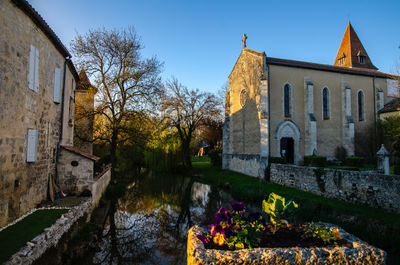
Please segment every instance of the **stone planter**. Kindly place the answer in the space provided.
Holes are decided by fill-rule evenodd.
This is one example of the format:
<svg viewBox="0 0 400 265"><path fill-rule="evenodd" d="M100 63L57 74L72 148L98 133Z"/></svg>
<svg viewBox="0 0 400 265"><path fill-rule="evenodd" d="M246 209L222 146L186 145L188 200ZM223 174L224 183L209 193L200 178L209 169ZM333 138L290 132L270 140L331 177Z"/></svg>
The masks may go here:
<svg viewBox="0 0 400 265"><path fill-rule="evenodd" d="M187 265L203 264L201 265L210 264L216 265L229 264L294 264L298 265L303 264L375 264L386 264L386 252L367 244L356 237L348 233L339 227L337 227L340 231L342 237L352 244L354 247L316 248L300 248L296 247L290 248L267 248L247 249L232 251L205 249L203 243L195 236L203 232L199 227L193 226L188 232L187 255ZM333 227L333 225L324 223L324 226Z"/></svg>

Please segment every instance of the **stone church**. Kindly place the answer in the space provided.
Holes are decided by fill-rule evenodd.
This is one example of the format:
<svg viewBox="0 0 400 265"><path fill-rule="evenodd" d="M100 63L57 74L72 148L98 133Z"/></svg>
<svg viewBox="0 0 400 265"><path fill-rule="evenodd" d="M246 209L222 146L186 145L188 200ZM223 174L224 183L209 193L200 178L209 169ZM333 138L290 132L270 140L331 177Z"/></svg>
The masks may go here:
<svg viewBox="0 0 400 265"><path fill-rule="evenodd" d="M347 27L333 65L329 65L268 57L265 52L254 51L246 47L246 35L243 36L243 49L229 77L229 90L226 96L226 110L223 140L223 168L262 178L270 157L284 157L288 163L301 164L304 156L317 154L333 160L336 147L344 147L350 156L355 153L354 137L357 132L361 132L376 123L378 111L388 102L400 96L394 76L378 71L366 51L350 22Z"/></svg>

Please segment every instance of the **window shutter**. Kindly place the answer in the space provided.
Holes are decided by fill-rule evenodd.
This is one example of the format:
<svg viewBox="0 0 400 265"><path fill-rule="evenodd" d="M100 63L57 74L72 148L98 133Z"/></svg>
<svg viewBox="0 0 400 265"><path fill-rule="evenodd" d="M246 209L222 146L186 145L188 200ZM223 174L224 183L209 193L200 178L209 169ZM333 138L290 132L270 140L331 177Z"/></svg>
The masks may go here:
<svg viewBox="0 0 400 265"><path fill-rule="evenodd" d="M36 130L28 129L27 146L27 162L35 162L37 159L38 138L38 130Z"/></svg>
<svg viewBox="0 0 400 265"><path fill-rule="evenodd" d="M54 86L53 97L53 101L56 103L60 103L61 99L61 69L57 68L55 68L54 75Z"/></svg>
<svg viewBox="0 0 400 265"><path fill-rule="evenodd" d="M39 86L39 50L35 48L36 52L35 53L35 75L34 80L35 78L34 87L34 91L36 91L37 93Z"/></svg>
<svg viewBox="0 0 400 265"><path fill-rule="evenodd" d="M34 86L35 80L34 82L35 70L35 65L36 49L32 44L30 47L29 65L28 81L28 85L29 89L34 90Z"/></svg>

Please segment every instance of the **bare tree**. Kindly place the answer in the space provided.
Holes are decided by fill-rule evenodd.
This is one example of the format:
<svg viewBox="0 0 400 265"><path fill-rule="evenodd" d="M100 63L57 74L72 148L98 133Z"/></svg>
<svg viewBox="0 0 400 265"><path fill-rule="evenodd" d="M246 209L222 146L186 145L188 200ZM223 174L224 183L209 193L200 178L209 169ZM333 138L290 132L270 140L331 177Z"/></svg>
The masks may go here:
<svg viewBox="0 0 400 265"><path fill-rule="evenodd" d="M162 111L165 119L169 127L175 128L177 130L181 143L181 148L183 155L183 160L184 166L191 168L192 166L191 162L190 145L193 135L202 120L220 115L221 110L219 107L220 102L214 94L202 92L197 89L193 90L182 85L176 78L172 78L172 80L167 81L165 88L164 95L162 99Z"/></svg>
<svg viewBox="0 0 400 265"><path fill-rule="evenodd" d="M148 59L142 59L140 52L142 48L142 44L133 27L120 30L108 30L104 28L94 30L90 30L87 34L83 35L78 34L71 44L72 50L78 61L81 68L85 70L94 83L93 84L98 90L95 102L94 112L87 115L96 115L95 121L101 121L101 126L95 127L94 137L94 141L98 140L106 142L110 145L110 156L112 167L112 177L115 178L116 154L117 146L121 143L127 141L130 136L129 129L130 131L129 122L135 116L145 113L150 109L150 105L155 99L159 98L161 80L159 76L162 65L155 57Z"/></svg>

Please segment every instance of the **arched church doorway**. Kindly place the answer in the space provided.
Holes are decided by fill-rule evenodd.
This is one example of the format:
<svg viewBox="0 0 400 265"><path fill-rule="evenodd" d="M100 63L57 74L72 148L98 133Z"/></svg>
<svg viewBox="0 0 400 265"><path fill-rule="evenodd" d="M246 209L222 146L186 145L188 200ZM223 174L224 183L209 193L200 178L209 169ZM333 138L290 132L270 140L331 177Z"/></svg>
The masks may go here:
<svg viewBox="0 0 400 265"><path fill-rule="evenodd" d="M281 137L280 143L281 157L285 158L286 163L294 164L294 139L290 137L283 137L282 139Z"/></svg>
<svg viewBox="0 0 400 265"><path fill-rule="evenodd" d="M289 120L285 120L277 125L275 140L276 138L276 155L279 156L284 157L287 163L291 163L296 164L301 161L300 148L300 131L297 125L293 121Z"/></svg>

